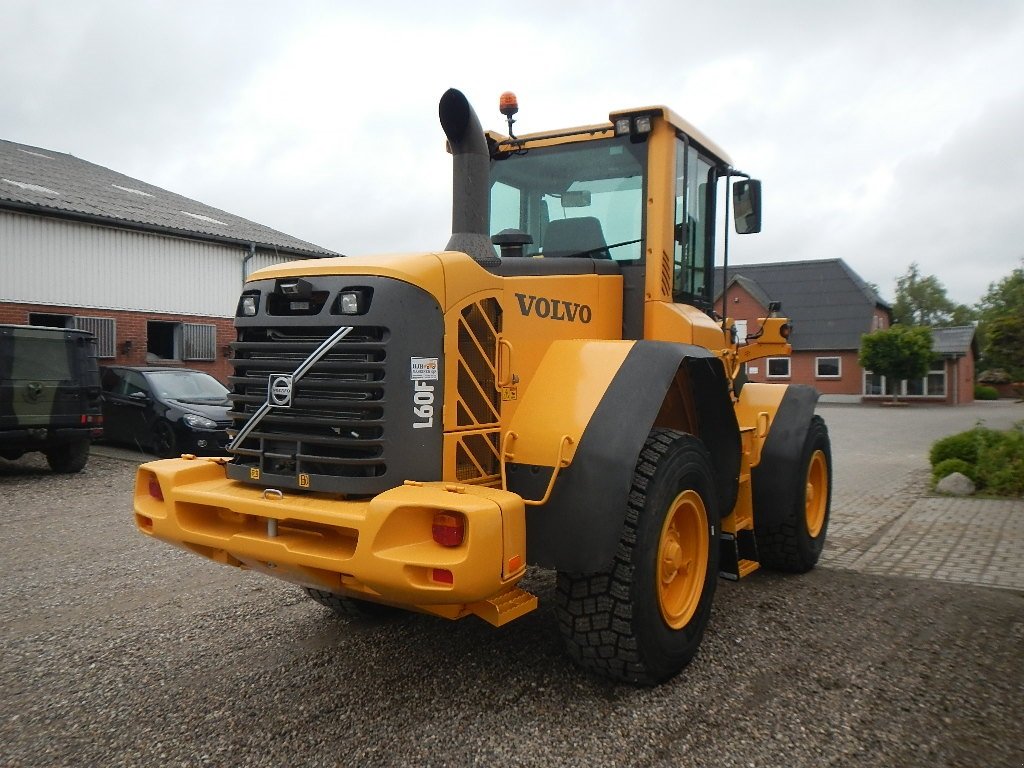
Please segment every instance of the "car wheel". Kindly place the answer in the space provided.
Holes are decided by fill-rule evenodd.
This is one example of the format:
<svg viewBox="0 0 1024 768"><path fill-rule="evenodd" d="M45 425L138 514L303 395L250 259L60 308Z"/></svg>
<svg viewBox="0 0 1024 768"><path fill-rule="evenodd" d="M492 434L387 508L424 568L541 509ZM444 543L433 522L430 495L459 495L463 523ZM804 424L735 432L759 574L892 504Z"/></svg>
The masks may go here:
<svg viewBox="0 0 1024 768"><path fill-rule="evenodd" d="M153 427L153 447L156 454L162 458L171 458L179 456L178 445L178 439L173 427L169 422L162 420L156 422Z"/></svg>

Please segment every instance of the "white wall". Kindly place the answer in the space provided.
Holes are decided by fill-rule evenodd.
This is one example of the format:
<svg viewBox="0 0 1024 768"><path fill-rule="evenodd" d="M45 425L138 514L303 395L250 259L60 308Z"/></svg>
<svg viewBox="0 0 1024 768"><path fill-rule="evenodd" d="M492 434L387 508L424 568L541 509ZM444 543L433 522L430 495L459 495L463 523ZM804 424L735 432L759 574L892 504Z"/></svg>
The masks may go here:
<svg viewBox="0 0 1024 768"><path fill-rule="evenodd" d="M0 211L0 302L36 303L95 308L226 317L233 317L242 282L243 259L249 253L247 249L24 214ZM293 259L259 251L246 267L246 272Z"/></svg>

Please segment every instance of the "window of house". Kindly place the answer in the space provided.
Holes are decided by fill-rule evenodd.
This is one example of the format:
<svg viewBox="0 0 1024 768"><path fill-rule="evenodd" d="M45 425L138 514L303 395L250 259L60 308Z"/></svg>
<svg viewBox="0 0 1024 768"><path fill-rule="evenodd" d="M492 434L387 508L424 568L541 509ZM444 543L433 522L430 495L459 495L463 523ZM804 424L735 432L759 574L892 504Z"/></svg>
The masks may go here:
<svg viewBox="0 0 1024 768"><path fill-rule="evenodd" d="M933 363L927 375L923 378L897 382L888 381L886 377L875 374L869 371L864 372L864 387L863 391L865 395L882 395L891 396L895 388L897 396L906 397L946 397L946 373L944 360L940 359Z"/></svg>
<svg viewBox="0 0 1024 768"><path fill-rule="evenodd" d="M783 378L790 377L790 358L786 357L767 358L767 376L770 378Z"/></svg>
<svg viewBox="0 0 1024 768"><path fill-rule="evenodd" d="M925 379L925 390L928 396L940 396L944 397L946 394L946 370L945 361L941 359L933 364Z"/></svg>
<svg viewBox="0 0 1024 768"><path fill-rule="evenodd" d="M816 378L837 378L841 377L841 361L839 356L832 356L828 357L816 357Z"/></svg>

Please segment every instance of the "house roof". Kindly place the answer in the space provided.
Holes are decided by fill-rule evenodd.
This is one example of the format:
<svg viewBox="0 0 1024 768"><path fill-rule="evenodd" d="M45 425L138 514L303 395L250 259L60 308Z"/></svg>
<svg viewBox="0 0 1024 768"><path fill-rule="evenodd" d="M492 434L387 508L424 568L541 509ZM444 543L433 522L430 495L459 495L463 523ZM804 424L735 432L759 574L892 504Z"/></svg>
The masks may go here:
<svg viewBox="0 0 1024 768"><path fill-rule="evenodd" d="M67 154L0 139L0 209L83 220L96 223L224 243L250 244L292 255L311 257L340 255L325 248Z"/></svg>
<svg viewBox="0 0 1024 768"><path fill-rule="evenodd" d="M782 314L791 319L794 329L790 340L795 350L830 350L859 349L861 335L872 330L874 312L878 307L888 312L891 308L874 290L841 259L816 260L729 266L729 284L741 286L766 308L769 300L782 302ZM715 287L716 302L722 294L722 269L717 267Z"/></svg>
<svg viewBox="0 0 1024 768"><path fill-rule="evenodd" d="M966 356L973 349L976 354L975 327L970 325L941 328L932 328L933 352L947 357Z"/></svg>

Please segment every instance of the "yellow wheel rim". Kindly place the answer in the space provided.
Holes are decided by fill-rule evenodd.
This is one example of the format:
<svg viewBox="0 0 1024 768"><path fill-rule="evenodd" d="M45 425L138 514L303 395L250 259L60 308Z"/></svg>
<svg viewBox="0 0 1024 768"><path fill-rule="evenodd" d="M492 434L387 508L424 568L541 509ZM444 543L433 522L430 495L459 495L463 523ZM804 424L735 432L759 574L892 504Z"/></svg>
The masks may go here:
<svg viewBox="0 0 1024 768"><path fill-rule="evenodd" d="M820 534L825 518L828 499L828 480L827 465L824 453L820 450L816 450L812 455L809 464L806 483L805 500L805 518L808 532L811 538L815 538Z"/></svg>
<svg viewBox="0 0 1024 768"><path fill-rule="evenodd" d="M708 560L709 538L706 509L699 494L693 490L687 490L678 495L673 501L666 516L659 542L656 575L659 606L663 619L672 629L680 629L688 624L697 608L704 585Z"/></svg>

